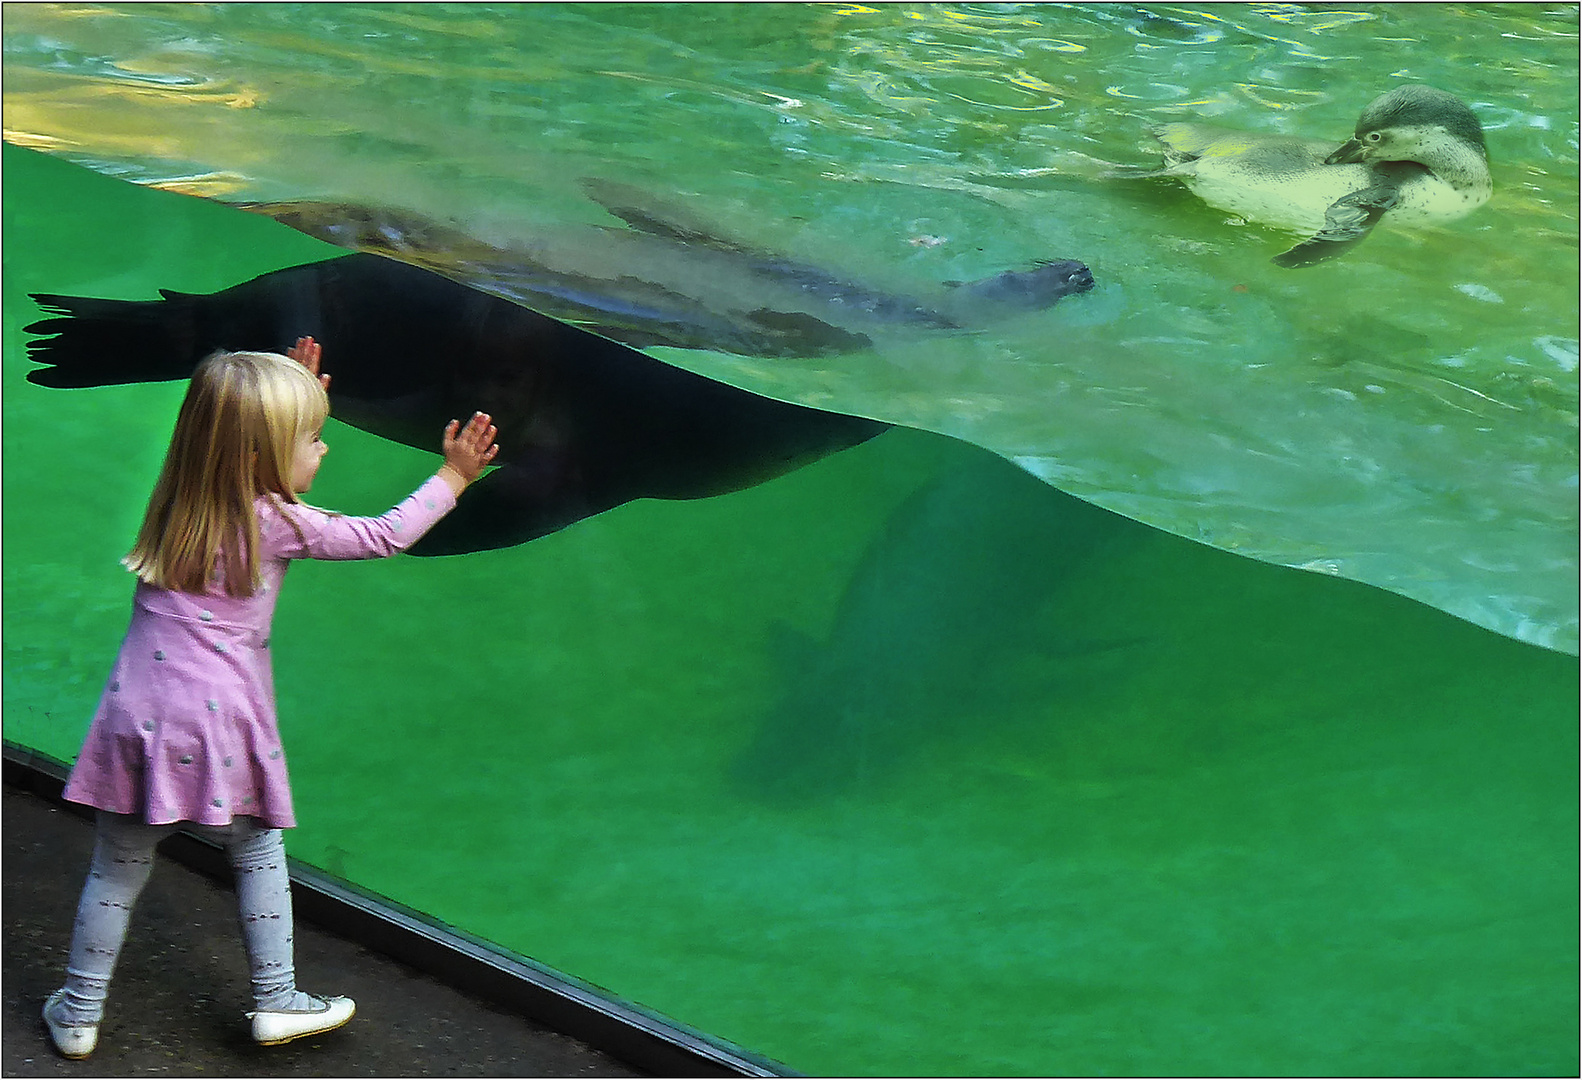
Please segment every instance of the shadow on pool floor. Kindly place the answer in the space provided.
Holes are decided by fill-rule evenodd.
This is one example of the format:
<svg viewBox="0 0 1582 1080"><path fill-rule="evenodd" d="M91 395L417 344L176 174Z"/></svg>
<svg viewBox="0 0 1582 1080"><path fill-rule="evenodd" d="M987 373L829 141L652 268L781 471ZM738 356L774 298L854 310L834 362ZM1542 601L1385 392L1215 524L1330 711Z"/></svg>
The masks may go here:
<svg viewBox="0 0 1582 1080"><path fill-rule="evenodd" d="M67 1062L52 1049L40 1018L41 1002L61 981L74 911L92 847L92 823L8 782L3 805L3 1014L0 1024L0 1073L7 1077L193 1075L246 1077L381 1076L635 1077L645 1075L598 1051L457 991L418 971L329 934L300 918L295 932L299 984L313 992L346 994L357 1000L358 1014L345 1029L271 1049L253 1044L245 1014L250 1005L246 964L236 923L233 893L193 871L162 856L134 914L129 940L119 961L97 1052L85 1062Z"/></svg>

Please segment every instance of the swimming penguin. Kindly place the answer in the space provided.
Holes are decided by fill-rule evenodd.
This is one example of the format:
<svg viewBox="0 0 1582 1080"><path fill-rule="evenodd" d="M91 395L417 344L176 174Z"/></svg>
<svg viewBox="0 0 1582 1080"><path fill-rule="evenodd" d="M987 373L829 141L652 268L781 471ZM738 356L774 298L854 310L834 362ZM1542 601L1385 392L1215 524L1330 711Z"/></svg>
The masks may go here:
<svg viewBox="0 0 1582 1080"><path fill-rule="evenodd" d="M777 401L677 368L613 341L402 262L372 254L353 254L276 271L210 295L162 291L160 300L134 301L34 294L49 317L27 326L29 358L40 365L27 373L28 382L47 387L73 388L189 378L198 361L216 348L282 350L299 335L310 335L325 343L335 417L381 437L427 449L447 419L485 408L497 419L500 448L496 466L446 519L412 549L414 554L455 554L516 545L637 498L694 499L750 487L869 439L889 426L878 421Z"/></svg>
<svg viewBox="0 0 1582 1080"><path fill-rule="evenodd" d="M1180 177L1204 202L1256 222L1314 235L1271 260L1285 268L1303 267L1335 257L1363 239L1386 215L1392 224L1411 226L1444 222L1463 217L1487 201L1493 190L1482 127L1468 106L1453 95L1425 86L1408 84L1378 97L1362 112L1352 138L1339 147L1310 140L1229 132L1198 124L1165 124L1153 132L1165 149L1166 167L1143 175Z"/></svg>

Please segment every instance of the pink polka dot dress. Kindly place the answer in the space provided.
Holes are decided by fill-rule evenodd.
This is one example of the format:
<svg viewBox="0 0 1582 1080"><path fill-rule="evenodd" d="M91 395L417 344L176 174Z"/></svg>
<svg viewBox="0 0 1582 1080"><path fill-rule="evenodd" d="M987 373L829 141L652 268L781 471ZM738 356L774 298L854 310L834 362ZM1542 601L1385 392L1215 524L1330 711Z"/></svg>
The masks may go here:
<svg viewBox="0 0 1582 1080"><path fill-rule="evenodd" d="M377 517L342 517L297 504L278 507L268 499L258 500L261 584L252 597L185 593L137 585L131 622L64 793L67 799L155 824L182 821L225 825L235 816L252 816L275 828L295 826L285 755L279 735L269 648L270 628L279 590L290 560L304 558L343 560L386 557L411 546L456 504L452 490L436 475L391 511Z"/></svg>

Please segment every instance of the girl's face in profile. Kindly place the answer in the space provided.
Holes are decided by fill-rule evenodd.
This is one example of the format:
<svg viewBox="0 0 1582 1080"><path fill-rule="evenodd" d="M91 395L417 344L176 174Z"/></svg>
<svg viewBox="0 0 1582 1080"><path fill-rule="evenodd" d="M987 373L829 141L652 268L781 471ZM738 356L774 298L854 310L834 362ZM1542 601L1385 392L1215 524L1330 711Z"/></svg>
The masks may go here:
<svg viewBox="0 0 1582 1080"><path fill-rule="evenodd" d="M321 429L315 429L304 433L298 438L294 450L291 481L293 492L297 494L305 493L310 489L324 455L327 451L327 445L321 440Z"/></svg>

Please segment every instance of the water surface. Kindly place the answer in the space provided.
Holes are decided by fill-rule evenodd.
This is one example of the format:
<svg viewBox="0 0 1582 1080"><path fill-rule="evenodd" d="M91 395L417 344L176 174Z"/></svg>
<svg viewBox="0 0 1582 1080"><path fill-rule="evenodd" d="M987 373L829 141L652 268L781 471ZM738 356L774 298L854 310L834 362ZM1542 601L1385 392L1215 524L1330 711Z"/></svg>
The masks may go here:
<svg viewBox="0 0 1582 1080"><path fill-rule="evenodd" d="M379 204L446 221L493 243L528 243L590 261L607 276L652 274L581 187L586 178L617 180L689 209L724 234L900 292L919 293L1057 256L1090 263L1100 287L1051 310L963 332L882 331L870 349L813 360L655 349L664 359L767 394L949 433L997 451L1069 492L1179 534L1247 555L1378 584L1526 641L1577 650L1577 11L1566 5L1362 5L1343 9L1296 6L278 5L13 6L6 19L6 137L120 176L235 200L297 198ZM1149 124L1182 119L1341 141L1368 100L1401 82L1429 82L1467 99L1486 127L1497 193L1466 220L1420 233L1381 231L1340 261L1295 273L1268 264L1292 238L1214 212L1171 183L1104 180L1108 165L1150 161Z"/></svg>

